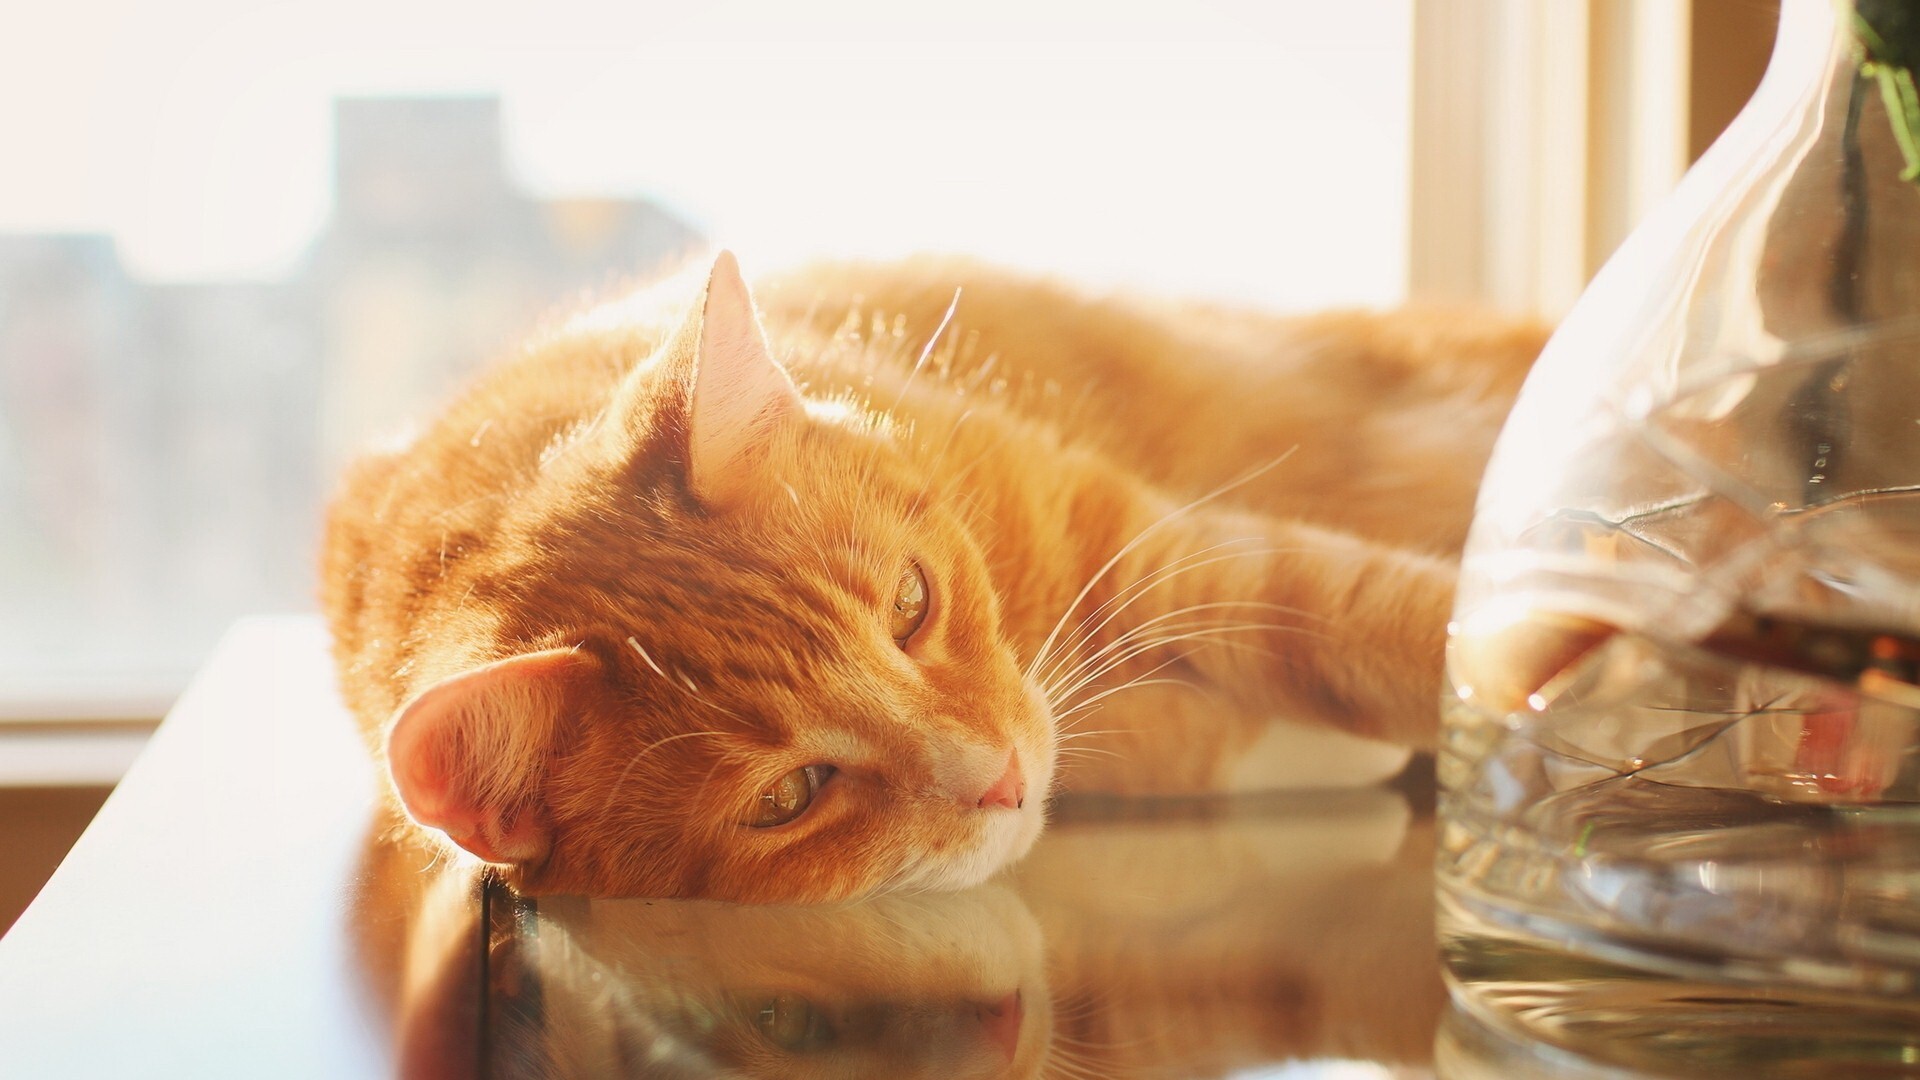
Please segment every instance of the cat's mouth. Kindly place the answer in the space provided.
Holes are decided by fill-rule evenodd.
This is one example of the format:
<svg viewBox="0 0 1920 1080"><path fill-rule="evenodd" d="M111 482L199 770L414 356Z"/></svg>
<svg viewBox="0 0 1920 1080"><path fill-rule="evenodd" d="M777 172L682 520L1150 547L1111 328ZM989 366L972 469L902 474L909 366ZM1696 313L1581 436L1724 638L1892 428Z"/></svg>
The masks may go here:
<svg viewBox="0 0 1920 1080"><path fill-rule="evenodd" d="M1035 843L1045 824L1043 786L1017 806L965 811L960 834L941 851L912 858L900 867L880 891L905 890L958 891L980 884L1024 856Z"/></svg>
<svg viewBox="0 0 1920 1080"><path fill-rule="evenodd" d="M969 849L952 859L946 872L923 884L929 887L951 889L967 888L986 880L1020 859L1030 850L1042 831L1045 821L1045 787L1036 787L1019 807L981 812L976 839Z"/></svg>

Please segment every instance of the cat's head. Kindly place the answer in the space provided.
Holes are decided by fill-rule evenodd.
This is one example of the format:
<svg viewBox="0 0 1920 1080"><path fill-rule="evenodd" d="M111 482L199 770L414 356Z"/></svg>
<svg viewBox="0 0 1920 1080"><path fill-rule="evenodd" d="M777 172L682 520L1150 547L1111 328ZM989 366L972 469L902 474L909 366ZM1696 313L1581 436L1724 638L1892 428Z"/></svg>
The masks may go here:
<svg viewBox="0 0 1920 1080"><path fill-rule="evenodd" d="M601 416L560 433L521 469L499 530L464 566L457 597L422 623L429 638L386 737L390 777L409 814L483 859L510 866L513 882L527 891L715 898L771 902L836 900L892 887L959 887L975 883L1025 852L1038 834L1054 764L1049 707L1002 632L998 601L963 498L932 483L910 447L911 431L854 403L808 401L773 357L736 264L723 254L681 328L621 379ZM586 324L539 347L604 352L612 365L633 331Z"/></svg>

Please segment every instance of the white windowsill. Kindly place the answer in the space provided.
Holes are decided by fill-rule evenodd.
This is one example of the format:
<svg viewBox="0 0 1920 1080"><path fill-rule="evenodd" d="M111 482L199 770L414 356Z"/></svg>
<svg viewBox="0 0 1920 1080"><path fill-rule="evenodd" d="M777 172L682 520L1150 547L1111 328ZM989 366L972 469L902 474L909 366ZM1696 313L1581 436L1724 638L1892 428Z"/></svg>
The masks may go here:
<svg viewBox="0 0 1920 1080"><path fill-rule="evenodd" d="M104 671L58 677L44 675L30 678L14 673L0 679L0 731L13 724L156 723L168 712L189 681L190 671L160 671L126 672Z"/></svg>
<svg viewBox="0 0 1920 1080"><path fill-rule="evenodd" d="M143 748L152 732L153 725L94 723L86 724L36 725L16 724L0 727L0 787L84 787L116 785Z"/></svg>

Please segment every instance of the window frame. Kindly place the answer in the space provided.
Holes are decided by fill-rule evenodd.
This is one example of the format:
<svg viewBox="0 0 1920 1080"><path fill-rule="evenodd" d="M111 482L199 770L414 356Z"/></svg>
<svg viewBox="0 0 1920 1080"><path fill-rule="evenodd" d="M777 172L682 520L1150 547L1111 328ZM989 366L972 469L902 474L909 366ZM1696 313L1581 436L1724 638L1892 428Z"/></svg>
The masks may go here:
<svg viewBox="0 0 1920 1080"><path fill-rule="evenodd" d="M1412 299L1472 303L1552 318L1564 313L1619 241L1679 179L1688 161L1693 4L1679 0L1415 0L1408 297Z"/></svg>

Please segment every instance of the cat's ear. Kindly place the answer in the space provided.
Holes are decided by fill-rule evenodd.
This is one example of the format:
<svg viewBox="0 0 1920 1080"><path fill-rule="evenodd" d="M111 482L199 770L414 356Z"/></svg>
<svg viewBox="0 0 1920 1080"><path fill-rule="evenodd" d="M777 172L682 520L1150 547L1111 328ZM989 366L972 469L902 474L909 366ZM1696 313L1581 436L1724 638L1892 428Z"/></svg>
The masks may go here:
<svg viewBox="0 0 1920 1080"><path fill-rule="evenodd" d="M403 705L389 729L385 753L394 787L410 816L422 825L441 830L460 847L495 864L536 862L547 854L551 823L540 791L561 723L582 686L599 675L599 664L590 654L567 648L513 656L445 679Z"/></svg>
<svg viewBox="0 0 1920 1080"><path fill-rule="evenodd" d="M694 354L688 422L687 478L694 496L709 507L722 507L735 500L751 483L767 446L783 423L800 411L803 403L789 376L772 355L746 283L732 253L723 251L715 260L699 310L691 315L697 340Z"/></svg>

